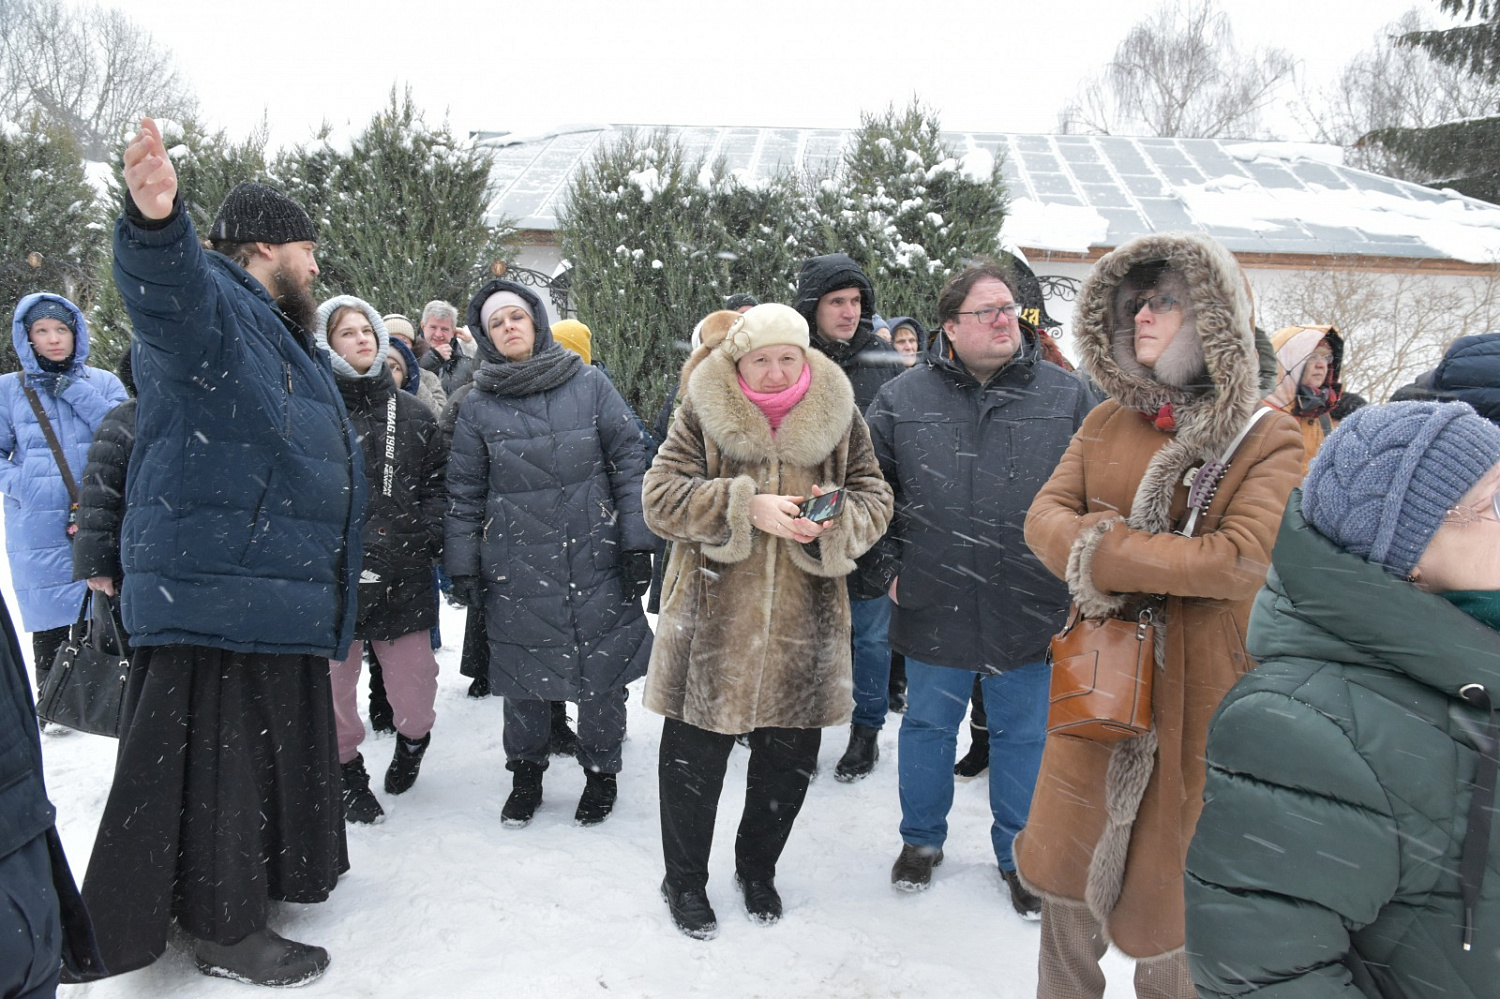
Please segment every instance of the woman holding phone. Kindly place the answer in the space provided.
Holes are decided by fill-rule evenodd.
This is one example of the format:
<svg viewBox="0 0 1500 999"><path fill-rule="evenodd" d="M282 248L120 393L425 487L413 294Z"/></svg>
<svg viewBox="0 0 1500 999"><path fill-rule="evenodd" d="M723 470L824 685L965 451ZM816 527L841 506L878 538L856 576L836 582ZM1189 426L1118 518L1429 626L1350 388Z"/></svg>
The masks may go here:
<svg viewBox="0 0 1500 999"><path fill-rule="evenodd" d="M834 363L809 348L808 324L793 308L764 303L738 317L718 347L700 347L681 407L643 485L643 506L648 527L674 544L665 575L663 604L646 684L645 705L666 716L660 750L661 815L666 876L661 888L676 925L688 936L707 940L718 931L707 893L708 861L720 791L734 736L748 734L751 748L745 807L736 843L736 879L751 919L766 924L777 922L783 907L774 883L777 863L815 771L822 727L845 724L852 713L849 604L844 580L857 558L884 533L892 511L892 493L883 480L848 380ZM838 500L819 499L840 489Z"/></svg>

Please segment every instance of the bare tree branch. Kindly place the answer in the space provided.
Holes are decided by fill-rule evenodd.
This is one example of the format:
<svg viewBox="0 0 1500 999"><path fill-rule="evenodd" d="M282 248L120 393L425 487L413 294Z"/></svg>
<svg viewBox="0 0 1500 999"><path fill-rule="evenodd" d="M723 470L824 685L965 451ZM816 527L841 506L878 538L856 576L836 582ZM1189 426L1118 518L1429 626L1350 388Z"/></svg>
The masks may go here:
<svg viewBox="0 0 1500 999"><path fill-rule="evenodd" d="M1374 401L1385 401L1392 392L1436 365L1449 345L1459 337L1500 329L1500 275L1461 277L1383 273L1333 266L1317 271L1302 272L1257 295L1261 321L1269 331L1291 324L1333 324L1345 337L1343 380L1346 387Z"/></svg>
<svg viewBox="0 0 1500 999"><path fill-rule="evenodd" d="M1420 10L1413 9L1381 31L1369 47L1352 58L1331 86L1300 95L1293 108L1316 140L1344 146L1348 165L1402 179L1426 183L1434 178L1398 151L1373 142L1358 144L1359 137L1388 128L1429 128L1452 120L1490 116L1500 112L1500 84L1469 73L1465 67L1445 64L1418 47L1399 44L1400 38L1431 26Z"/></svg>
<svg viewBox="0 0 1500 999"><path fill-rule="evenodd" d="M174 67L171 54L119 9L70 5L60 0L0 0L0 117L24 120L35 114L70 130L86 159L104 159L128 126L143 114L180 119L196 114L196 100Z"/></svg>
<svg viewBox="0 0 1500 999"><path fill-rule="evenodd" d="M1084 81L1077 98L1065 106L1059 117L1060 131L1212 138L1262 136L1260 117L1281 86L1293 77L1296 61L1281 49L1263 49L1244 54L1237 48L1229 20L1213 0L1169 0L1129 31L1103 73Z"/></svg>

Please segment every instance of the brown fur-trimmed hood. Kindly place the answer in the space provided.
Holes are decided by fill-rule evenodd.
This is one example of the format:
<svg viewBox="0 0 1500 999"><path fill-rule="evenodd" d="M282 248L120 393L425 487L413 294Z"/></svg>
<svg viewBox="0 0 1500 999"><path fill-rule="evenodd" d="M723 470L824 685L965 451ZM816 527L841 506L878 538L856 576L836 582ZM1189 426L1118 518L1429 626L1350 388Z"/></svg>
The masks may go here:
<svg viewBox="0 0 1500 999"><path fill-rule="evenodd" d="M1173 404L1179 442L1198 460L1216 458L1241 429L1260 400L1259 368L1252 323L1252 305L1238 263L1224 247L1204 234L1181 232L1145 236L1127 243L1100 259L1082 286L1075 318L1075 332L1084 369L1110 396L1131 409L1154 413L1165 403ZM1157 260L1168 260L1170 271L1183 281L1190 304L1188 315L1194 323L1212 391L1204 392L1166 384L1134 361L1133 326L1115 316L1115 294L1132 266ZM1190 332L1187 317L1179 337Z"/></svg>
<svg viewBox="0 0 1500 999"><path fill-rule="evenodd" d="M840 443L847 431L856 409L853 391L847 378L835 363L813 349L805 351L812 379L805 397L788 412L774 436L764 415L739 387L736 366L725 353L717 349L699 363L691 375L686 394L699 415L703 430L725 456L740 462L755 462L771 456L786 464L805 466L817 465Z"/></svg>

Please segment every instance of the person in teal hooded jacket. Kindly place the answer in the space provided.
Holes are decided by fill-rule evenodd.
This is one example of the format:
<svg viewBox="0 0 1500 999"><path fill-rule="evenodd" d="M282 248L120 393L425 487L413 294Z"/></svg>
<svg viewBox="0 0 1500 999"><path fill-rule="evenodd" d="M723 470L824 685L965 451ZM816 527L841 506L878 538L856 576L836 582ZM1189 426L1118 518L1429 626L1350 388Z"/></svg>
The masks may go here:
<svg viewBox="0 0 1500 999"><path fill-rule="evenodd" d="M1500 969L1500 825L1493 824L1500 678L1500 430L1464 403L1410 402L1361 409L1328 438L1286 511L1266 586L1257 599L1248 630L1248 651L1262 663L1225 698L1210 728L1203 810L1188 857L1186 877L1186 949L1199 996L1332 997L1494 996Z"/></svg>

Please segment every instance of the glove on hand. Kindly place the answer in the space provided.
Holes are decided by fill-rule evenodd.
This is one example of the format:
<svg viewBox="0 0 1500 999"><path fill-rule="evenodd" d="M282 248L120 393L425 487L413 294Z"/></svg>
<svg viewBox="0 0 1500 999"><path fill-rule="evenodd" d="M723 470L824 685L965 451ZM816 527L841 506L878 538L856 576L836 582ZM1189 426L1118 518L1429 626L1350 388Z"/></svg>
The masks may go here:
<svg viewBox="0 0 1500 999"><path fill-rule="evenodd" d="M463 607L472 608L482 606L483 592L480 579L476 576L456 576L451 579L450 596Z"/></svg>
<svg viewBox="0 0 1500 999"><path fill-rule="evenodd" d="M627 551L622 553L620 565L624 594L627 602L637 602L649 590L652 578L652 553L645 551Z"/></svg>

